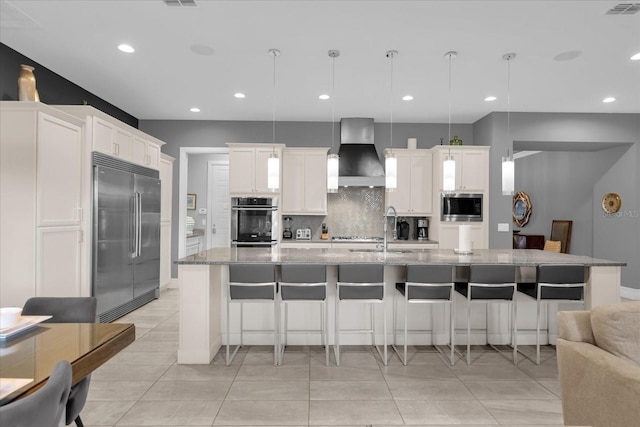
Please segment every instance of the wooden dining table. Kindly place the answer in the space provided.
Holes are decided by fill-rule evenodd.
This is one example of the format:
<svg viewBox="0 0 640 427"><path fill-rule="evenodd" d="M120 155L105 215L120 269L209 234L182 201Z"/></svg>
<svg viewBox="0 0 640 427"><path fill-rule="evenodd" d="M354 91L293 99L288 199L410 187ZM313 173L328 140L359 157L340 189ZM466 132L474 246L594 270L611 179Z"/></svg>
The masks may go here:
<svg viewBox="0 0 640 427"><path fill-rule="evenodd" d="M0 404L5 404L13 400L29 395L45 385L55 365L61 360L69 361L72 368L72 384L76 384L135 340L135 325L127 323L96 324L92 323L41 323L29 330L0 342L0 377L4 387L8 384L18 384L16 388L6 393L0 400Z"/></svg>

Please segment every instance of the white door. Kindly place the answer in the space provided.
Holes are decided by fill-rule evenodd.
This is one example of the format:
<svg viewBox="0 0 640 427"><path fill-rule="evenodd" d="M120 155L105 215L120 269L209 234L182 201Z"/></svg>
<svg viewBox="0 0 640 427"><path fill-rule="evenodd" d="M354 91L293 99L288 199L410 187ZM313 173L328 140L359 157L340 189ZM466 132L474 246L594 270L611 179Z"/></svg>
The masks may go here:
<svg viewBox="0 0 640 427"><path fill-rule="evenodd" d="M210 161L208 164L208 188L207 227L205 235L206 240L205 243L207 249L214 247L226 247L230 246L230 209L229 186L229 163L221 161Z"/></svg>

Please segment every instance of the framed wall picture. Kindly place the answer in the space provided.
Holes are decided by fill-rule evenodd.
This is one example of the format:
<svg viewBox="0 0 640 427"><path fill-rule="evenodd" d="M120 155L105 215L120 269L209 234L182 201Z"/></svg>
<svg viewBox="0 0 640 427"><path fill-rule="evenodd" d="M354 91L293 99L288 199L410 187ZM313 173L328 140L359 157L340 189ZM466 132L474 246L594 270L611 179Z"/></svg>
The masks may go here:
<svg viewBox="0 0 640 427"><path fill-rule="evenodd" d="M187 209L190 210L195 210L196 208L196 203L197 195L195 194L187 194Z"/></svg>

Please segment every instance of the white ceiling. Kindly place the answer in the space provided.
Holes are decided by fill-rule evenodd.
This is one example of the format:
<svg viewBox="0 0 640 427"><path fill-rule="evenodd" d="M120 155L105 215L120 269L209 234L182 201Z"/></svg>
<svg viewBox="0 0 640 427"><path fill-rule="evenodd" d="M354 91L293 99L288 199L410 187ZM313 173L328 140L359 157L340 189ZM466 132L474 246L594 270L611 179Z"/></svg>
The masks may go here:
<svg viewBox="0 0 640 427"><path fill-rule="evenodd" d="M510 110L523 112L640 113L640 62L629 58L640 51L640 15L606 15L619 1L527 1L523 0L499 1L232 1L196 0L196 7L169 7L161 0L83 1L1 0L0 41L140 119L273 120L273 58L267 54L271 47L282 51L276 62L275 112L277 120L330 121L332 116L332 102L318 100L319 94L332 91L332 63L327 50L338 49L342 55L335 60L335 118L361 116L388 123L393 109L393 122L447 123L450 98L453 123L472 123L493 111L507 111L507 63L501 56L512 51L518 55L511 63ZM384 54L392 48L400 52L394 61L393 102L391 106L391 64ZM448 93L448 63L443 54L453 50L459 53L452 61L451 99ZM554 56L571 51L582 52L573 60L557 61ZM121 42L133 45L137 52L127 55L115 49ZM200 55L193 52L193 45L213 48L213 55ZM232 96L239 90L248 96L240 101ZM618 99L612 104L601 103L607 95ZM416 98L408 103L399 98L409 93ZM490 104L483 99L492 94L499 98ZM202 110L198 114L188 112L194 105Z"/></svg>

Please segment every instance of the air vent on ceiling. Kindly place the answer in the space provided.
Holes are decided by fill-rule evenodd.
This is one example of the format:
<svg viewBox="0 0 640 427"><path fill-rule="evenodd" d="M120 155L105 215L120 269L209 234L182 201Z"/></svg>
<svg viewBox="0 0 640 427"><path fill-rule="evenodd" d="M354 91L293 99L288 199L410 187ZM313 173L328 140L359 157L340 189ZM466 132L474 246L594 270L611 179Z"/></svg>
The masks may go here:
<svg viewBox="0 0 640 427"><path fill-rule="evenodd" d="M196 6L195 0L162 0L169 6Z"/></svg>
<svg viewBox="0 0 640 427"><path fill-rule="evenodd" d="M606 14L611 15L625 15L634 14L640 11L640 3L620 3L611 9L606 12Z"/></svg>

